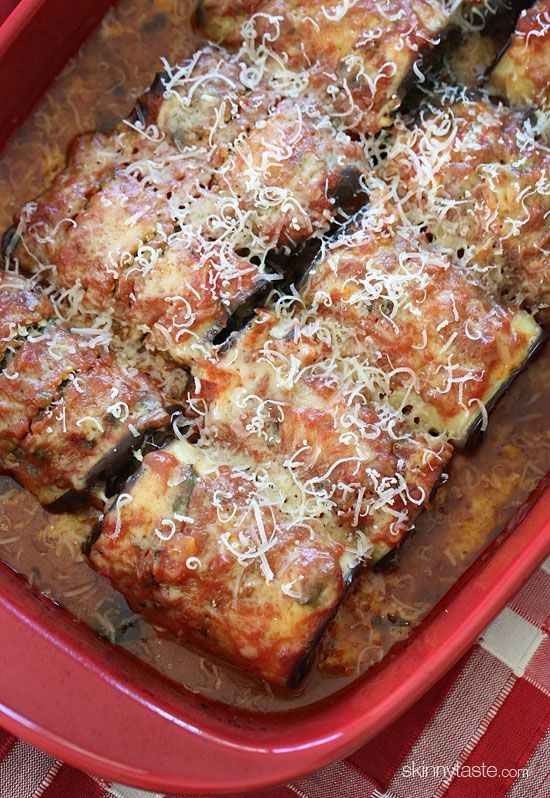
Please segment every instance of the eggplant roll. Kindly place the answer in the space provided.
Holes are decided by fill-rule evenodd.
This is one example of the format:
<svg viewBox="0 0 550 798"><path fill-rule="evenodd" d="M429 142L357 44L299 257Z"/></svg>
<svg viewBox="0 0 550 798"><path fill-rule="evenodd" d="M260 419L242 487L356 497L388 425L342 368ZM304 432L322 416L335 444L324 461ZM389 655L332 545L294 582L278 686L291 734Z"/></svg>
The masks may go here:
<svg viewBox="0 0 550 798"><path fill-rule="evenodd" d="M345 233L327 246L312 267L301 295L311 312L303 321L303 326L318 324L317 337L331 342L331 350L327 363L337 362L359 383L363 374L366 392L406 413L418 428L442 435L456 446L465 447L472 432L505 387L525 364L541 339L542 331L529 313L493 299L470 280L468 272L410 228L399 226L399 215L391 202L377 202L372 198L371 205Z"/></svg>
<svg viewBox="0 0 550 798"><path fill-rule="evenodd" d="M145 455L142 466L105 516L101 532L90 553L91 564L123 594L133 610L178 637L192 641L276 684L291 684L314 643L341 600L349 573L344 545L331 538L320 524L314 529L293 523L293 517L276 504L277 487L258 488L248 470L214 462L198 449L178 441L163 450Z"/></svg>
<svg viewBox="0 0 550 798"><path fill-rule="evenodd" d="M102 477L113 472L130 450L140 445L145 432L163 426L169 419L161 396L149 379L135 370L115 362L111 356L80 347L80 339L57 321L50 301L19 275L3 273L0 279L0 307L2 311L2 369L0 373L0 469L16 478L47 506L59 501L68 495L81 494Z"/></svg>
<svg viewBox="0 0 550 798"><path fill-rule="evenodd" d="M548 110L550 106L550 0L539 0L530 8L522 11L515 30L505 50L491 74L490 86L513 106L521 108L532 107L543 110Z"/></svg>
<svg viewBox="0 0 550 798"><path fill-rule="evenodd" d="M349 520L350 513L340 514L321 477L297 475L294 467L277 461L260 463L242 451L228 449L225 445L193 446L177 440L164 449L144 456L143 464L109 508L89 556L94 567L123 594L133 610L179 638L192 641L274 684L296 686L326 625L334 615L359 562L372 553L373 545ZM384 491L401 498L391 506L380 488L377 503L395 511L393 522L409 508L411 517L418 511L422 496L389 478ZM313 408L308 422L288 420L303 435L307 427L316 442L334 442L335 432L331 432L327 407L322 430L316 431L317 418ZM323 458L309 464L307 475L318 473L326 467ZM363 524L376 526L376 501L370 500L374 517ZM430 470L417 455L419 472ZM360 500L354 512L359 516L364 511Z"/></svg>
<svg viewBox="0 0 550 798"><path fill-rule="evenodd" d="M465 100L423 113L420 123L410 128L400 121L394 136L388 138L387 157L378 173L393 189L394 200L409 224L424 230L469 270L471 277L508 301L517 301L534 310L545 307L550 303L549 236L547 218L550 211L550 196L548 192L548 171L550 159L542 118L537 122L505 107L492 105L483 100Z"/></svg>
<svg viewBox="0 0 550 798"><path fill-rule="evenodd" d="M420 508L426 506L452 453L452 448L440 437L413 430L401 413L381 403L371 402L334 378L316 375L313 367L301 380L282 385L276 378L269 382L270 366L260 372L256 381L249 380L218 388L218 398L212 400L199 446L206 448L213 446L227 450L244 452L256 462L270 468L279 462L293 491L298 491L309 511L321 515L331 512L349 529L351 546L354 540L362 552L360 559L376 562L403 540ZM265 337L271 355L282 350L271 347L270 337ZM228 374L223 372L210 377L215 380ZM270 324L262 323L262 337ZM266 363L262 348L257 354Z"/></svg>
<svg viewBox="0 0 550 798"><path fill-rule="evenodd" d="M335 126L309 97L295 98L292 87L280 87L275 78L250 87L250 77L236 56L216 47L206 47L181 65L169 67L137 105L133 120L118 127L110 136L85 135L73 144L66 167L42 196L21 209L5 253L25 270L40 273L80 310L91 315L110 313L126 339L144 339L150 348L167 352L180 363L189 364L222 328L235 308L275 276L266 268L266 257L272 250L292 246L326 231L360 189L359 178L367 167L367 158L359 144Z"/></svg>
<svg viewBox="0 0 550 798"><path fill-rule="evenodd" d="M404 88L411 75L422 78L421 66L423 56L437 45L450 20L444 3L421 0L386 0L382 3L371 0L339 1L315 0L305 3L294 0L204 0L198 16L210 38L231 45L241 45L241 52L255 53L258 62L267 58L276 59L308 82L308 90L321 106L346 129L363 134L372 134L391 123L391 114L399 105Z"/></svg>

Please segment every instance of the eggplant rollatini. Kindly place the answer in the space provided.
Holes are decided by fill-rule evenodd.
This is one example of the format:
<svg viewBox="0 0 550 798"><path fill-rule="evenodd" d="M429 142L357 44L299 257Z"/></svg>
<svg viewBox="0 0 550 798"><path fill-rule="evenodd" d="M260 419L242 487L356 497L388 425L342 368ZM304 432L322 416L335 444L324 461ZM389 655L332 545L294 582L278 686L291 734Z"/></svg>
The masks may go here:
<svg viewBox="0 0 550 798"><path fill-rule="evenodd" d="M55 318L54 310L48 299L18 275L3 272L0 276L0 309L2 314L0 350L2 361L0 375L0 469L16 478L44 504L62 506L69 498L81 495L102 477L115 473L131 450L140 447L145 432L159 428L169 420L160 392L149 379L135 370L118 363L109 355L99 353L80 347L81 341Z"/></svg>
<svg viewBox="0 0 550 798"><path fill-rule="evenodd" d="M318 324L317 337L331 340L333 348L327 364L344 363L346 372L357 380L363 375L367 391L406 413L416 427L444 437L456 446L465 447L478 428L487 426L487 413L537 348L542 338L541 330L529 313L497 301L470 281L468 271L451 260L448 255L429 243L423 235L399 224L399 214L390 201L379 205L373 203L346 232L327 246L312 268L301 295L311 310L303 326Z"/></svg>
<svg viewBox="0 0 550 798"><path fill-rule="evenodd" d="M346 0L342 2L321 0L305 3L293 0L204 0L199 16L209 38L231 45L242 43L242 48L260 49L263 54L274 53L292 70L304 75L310 93L330 117L338 119L343 128L363 134L372 134L391 123L392 113L398 107L411 76L422 77L422 59L437 45L451 23L454 11L449 13L444 3L419 0L408 2L401 0Z"/></svg>
<svg viewBox="0 0 550 798"><path fill-rule="evenodd" d="M396 134L388 142L387 157L378 174L393 188L394 198L404 216L413 227L425 230L442 248L467 267L473 280L507 300L521 302L532 310L546 307L550 301L549 233L547 219L550 208L548 185L549 154L544 119L536 121L506 107L493 105L482 99L466 100L427 110L417 125L410 128L401 123Z"/></svg>

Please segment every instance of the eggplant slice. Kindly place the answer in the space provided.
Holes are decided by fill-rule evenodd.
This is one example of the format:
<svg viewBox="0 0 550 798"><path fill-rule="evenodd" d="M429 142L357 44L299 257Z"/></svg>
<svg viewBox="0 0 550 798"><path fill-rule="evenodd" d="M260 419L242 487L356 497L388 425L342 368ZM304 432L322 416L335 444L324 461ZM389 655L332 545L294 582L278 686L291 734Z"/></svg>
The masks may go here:
<svg viewBox="0 0 550 798"><path fill-rule="evenodd" d="M344 591L344 575L340 561L344 548L318 530L313 540L303 529L291 528L272 506L259 504L253 487L240 470L213 463L199 451L178 440L161 451L147 455L139 472L108 510L99 536L90 551L91 564L122 592L132 609L180 638L192 640L252 672L278 684L286 684L317 629L333 615Z"/></svg>

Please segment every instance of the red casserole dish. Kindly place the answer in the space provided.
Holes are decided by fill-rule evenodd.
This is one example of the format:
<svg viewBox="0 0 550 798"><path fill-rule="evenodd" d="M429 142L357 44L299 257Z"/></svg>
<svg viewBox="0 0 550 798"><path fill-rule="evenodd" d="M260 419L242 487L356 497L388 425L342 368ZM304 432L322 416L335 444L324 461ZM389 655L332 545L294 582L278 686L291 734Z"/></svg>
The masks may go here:
<svg viewBox="0 0 550 798"><path fill-rule="evenodd" d="M98 639L91 629L72 620L64 611L32 594L22 579L5 567L0 568L0 635L11 643L0 650L0 721L8 730L72 764L109 778L149 789L200 794L247 791L289 781L346 755L387 726L451 667L550 550L550 490L540 491L515 521L475 563L409 641L380 666L332 697L304 709L269 715L237 710L185 691L124 652ZM111 4L106 0L68 4L62 0L23 0L0 28L0 71L2 75L1 140L5 140L27 114L43 90Z"/></svg>

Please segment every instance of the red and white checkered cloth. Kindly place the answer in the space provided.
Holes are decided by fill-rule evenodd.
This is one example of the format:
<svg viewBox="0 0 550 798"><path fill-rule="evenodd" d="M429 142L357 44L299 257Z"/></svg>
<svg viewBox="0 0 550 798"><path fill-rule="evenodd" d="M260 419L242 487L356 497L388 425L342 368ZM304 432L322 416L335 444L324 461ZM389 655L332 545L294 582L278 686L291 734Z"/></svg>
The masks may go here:
<svg viewBox="0 0 550 798"><path fill-rule="evenodd" d="M387 730L344 761L287 786L249 795L269 798L457 798L548 798L550 791L550 558L495 620L464 658L428 693ZM110 784L74 769L0 730L0 798L163 798L159 795L120 785Z"/></svg>

